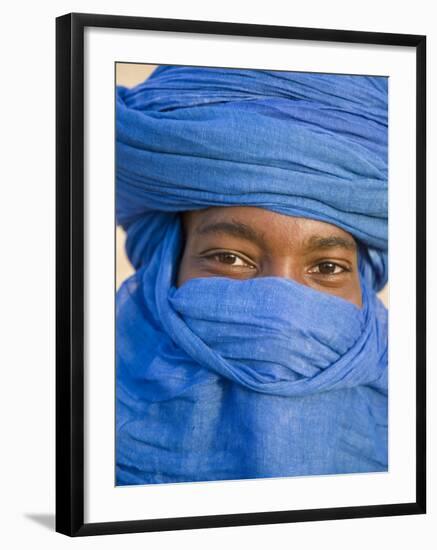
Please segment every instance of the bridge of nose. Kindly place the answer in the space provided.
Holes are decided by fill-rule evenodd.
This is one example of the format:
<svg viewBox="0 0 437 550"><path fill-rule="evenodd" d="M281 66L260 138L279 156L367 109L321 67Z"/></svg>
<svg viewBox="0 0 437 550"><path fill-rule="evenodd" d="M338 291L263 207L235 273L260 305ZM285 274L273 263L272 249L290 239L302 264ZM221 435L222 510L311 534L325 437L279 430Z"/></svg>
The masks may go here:
<svg viewBox="0 0 437 550"><path fill-rule="evenodd" d="M280 277L290 279L302 284L305 284L304 272L301 263L291 256L281 256L274 258L270 258L263 267L262 274L264 276L269 276Z"/></svg>

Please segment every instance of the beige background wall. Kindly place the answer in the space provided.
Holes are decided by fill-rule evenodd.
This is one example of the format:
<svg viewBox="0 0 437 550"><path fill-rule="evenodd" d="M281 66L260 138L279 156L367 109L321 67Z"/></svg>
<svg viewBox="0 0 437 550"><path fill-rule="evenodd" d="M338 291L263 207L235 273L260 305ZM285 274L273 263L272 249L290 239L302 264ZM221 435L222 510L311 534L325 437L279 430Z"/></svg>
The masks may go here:
<svg viewBox="0 0 437 550"><path fill-rule="evenodd" d="M127 87L131 87L145 80L153 71L156 67L156 65L116 63L116 81L117 85L122 85ZM133 269L126 256L124 247L125 239L125 232L118 226L116 232L116 286L119 287L123 281L133 273Z"/></svg>
<svg viewBox="0 0 437 550"><path fill-rule="evenodd" d="M116 83L120 85L131 87L145 80L153 71L156 67L156 65L121 63L117 63L116 68ZM116 236L116 283L118 288L125 279L131 275L134 271L126 256L124 248L125 236L124 231L119 227L117 227ZM386 287L379 295L388 308L388 287Z"/></svg>

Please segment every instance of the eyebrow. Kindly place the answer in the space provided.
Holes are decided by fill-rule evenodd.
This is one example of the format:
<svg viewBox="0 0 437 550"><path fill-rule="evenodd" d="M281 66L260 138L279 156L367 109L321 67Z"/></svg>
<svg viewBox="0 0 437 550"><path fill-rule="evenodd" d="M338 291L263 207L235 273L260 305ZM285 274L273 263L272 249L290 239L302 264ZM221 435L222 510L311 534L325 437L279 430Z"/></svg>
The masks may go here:
<svg viewBox="0 0 437 550"><path fill-rule="evenodd" d="M356 251L356 243L354 239L335 235L324 237L316 235L311 237L310 237L306 243L306 247L308 251L325 250L336 248L343 248L349 250Z"/></svg>
<svg viewBox="0 0 437 550"><path fill-rule="evenodd" d="M198 235L219 234L227 234L232 236L250 241L261 247L265 247L265 239L263 234L257 232L254 228L236 220L229 222L217 222L199 226L194 230ZM356 243L354 239L335 235L322 236L318 235L312 235L305 243L305 247L306 251L311 252L319 250L327 250L335 248L341 248L354 251L356 250Z"/></svg>
<svg viewBox="0 0 437 550"><path fill-rule="evenodd" d="M265 246L263 235L259 233L251 227L243 223L235 221L230 222L219 222L201 225L195 229L196 233L201 235L214 234L218 233L231 235L232 236L250 241L261 247Z"/></svg>

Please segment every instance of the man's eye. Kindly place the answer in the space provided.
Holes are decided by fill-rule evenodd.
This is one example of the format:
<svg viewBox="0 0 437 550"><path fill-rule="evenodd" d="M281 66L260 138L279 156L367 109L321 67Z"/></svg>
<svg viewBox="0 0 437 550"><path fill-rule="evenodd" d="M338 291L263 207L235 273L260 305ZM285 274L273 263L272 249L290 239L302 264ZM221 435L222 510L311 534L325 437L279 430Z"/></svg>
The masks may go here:
<svg viewBox="0 0 437 550"><path fill-rule="evenodd" d="M324 275L336 275L348 270L336 263L332 262L322 262L313 267L310 271L310 273L314 273Z"/></svg>
<svg viewBox="0 0 437 550"><path fill-rule="evenodd" d="M256 267L254 266L240 257L235 254L227 252L221 252L208 256L211 258L221 263L234 267L247 267L253 269Z"/></svg>

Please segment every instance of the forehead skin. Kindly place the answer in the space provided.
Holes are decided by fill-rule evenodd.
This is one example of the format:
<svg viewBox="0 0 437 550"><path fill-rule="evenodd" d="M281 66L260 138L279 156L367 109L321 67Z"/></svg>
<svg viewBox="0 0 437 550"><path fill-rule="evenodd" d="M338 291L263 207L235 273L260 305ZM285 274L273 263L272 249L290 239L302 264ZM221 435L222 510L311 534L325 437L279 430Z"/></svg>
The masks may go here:
<svg viewBox="0 0 437 550"><path fill-rule="evenodd" d="M342 229L334 225L311 219L282 215L259 207L212 207L206 209L184 213L182 219L185 242L180 264L177 285L179 286L188 280L196 277L223 276L242 279L264 276L275 276L289 278L320 291L339 296L361 307L361 292L358 269L357 246L352 236ZM238 262L242 267L226 265L213 254L234 253L239 256ZM331 262L330 265L337 265L338 274L320 275L319 262Z"/></svg>

